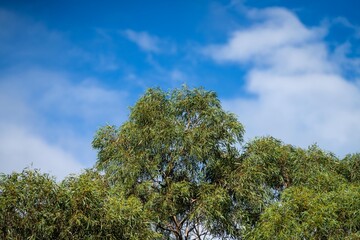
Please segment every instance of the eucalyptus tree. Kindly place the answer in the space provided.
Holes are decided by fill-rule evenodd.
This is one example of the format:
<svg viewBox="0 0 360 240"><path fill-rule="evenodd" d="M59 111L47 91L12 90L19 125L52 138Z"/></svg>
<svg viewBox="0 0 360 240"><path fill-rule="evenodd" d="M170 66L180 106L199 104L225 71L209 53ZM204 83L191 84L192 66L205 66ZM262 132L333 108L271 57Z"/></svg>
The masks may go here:
<svg viewBox="0 0 360 240"><path fill-rule="evenodd" d="M0 183L0 239L154 239L158 236L144 224L147 215L143 210L141 203L135 199L125 199L117 193L110 191L107 180L97 172L88 170L78 176L74 175L70 176L60 183L56 183L55 179L46 174L41 174L38 170L26 169L20 173L14 173L2 176Z"/></svg>
<svg viewBox="0 0 360 240"><path fill-rule="evenodd" d="M335 188L330 191L318 191L307 187L295 186L284 191L281 201L272 204L266 209L250 234L248 234L247 239L329 239L360 239L360 186L355 184L338 184Z"/></svg>
<svg viewBox="0 0 360 240"><path fill-rule="evenodd" d="M62 219L61 213L58 211L60 195L59 187L53 178L46 174L42 174L37 170L26 169L20 173L15 173L8 175L2 175L0 185L0 239L54 239L58 237L61 231Z"/></svg>
<svg viewBox="0 0 360 240"><path fill-rule="evenodd" d="M360 153L357 153L353 154L348 154L341 162L340 169L341 174L347 178L350 182L356 183L360 183Z"/></svg>
<svg viewBox="0 0 360 240"><path fill-rule="evenodd" d="M286 144L272 137L258 137L242 145L244 129L233 114L224 111L215 93L201 89L183 88L167 92L157 89L149 89L131 109L128 120L120 127L106 126L99 129L93 141L93 147L99 151L95 168L78 175L72 175L59 183L53 178L36 170L25 169L22 173L15 173L0 176L0 239L179 239L183 240L198 239L360 239L360 154L348 155L341 161L334 154L322 150L315 145L305 149Z"/></svg>
<svg viewBox="0 0 360 240"><path fill-rule="evenodd" d="M263 137L253 140L245 145L241 163L236 171L238 201L242 203L242 218L247 217L248 221L247 230L242 237L246 239L359 239L360 235L360 187L358 179L359 154L348 155L345 159L340 161L334 154L322 150L315 145L305 149L283 144L280 140L269 137Z"/></svg>
<svg viewBox="0 0 360 240"><path fill-rule="evenodd" d="M59 237L61 239L153 239L157 236L144 224L147 215L143 210L141 203L136 200L130 198L126 199L120 194L109 188L108 180L98 172L92 170L88 170L78 176L74 175L67 178L61 183L64 198L60 200L63 204L62 213L65 224Z"/></svg>
<svg viewBox="0 0 360 240"><path fill-rule="evenodd" d="M159 89L149 89L132 108L128 121L118 128L113 126L102 127L97 133L92 146L98 150L97 168L105 173L111 184L122 192L126 198L136 198L143 204L145 211L152 213L148 220L149 228L167 238L180 239L206 239L212 237L236 237L239 233L239 225L233 211L235 206L234 195L230 182L239 154L237 147L241 143L244 131L242 125L233 114L224 111L215 93L201 89L192 89L184 88L166 92Z"/></svg>
<svg viewBox="0 0 360 240"><path fill-rule="evenodd" d="M324 151L315 145L311 146L307 149L304 149L283 143L279 140L272 137L259 137L249 142L244 146L240 164L233 175L234 179L233 181L238 204L241 204L241 216L246 227L250 230L255 226L266 209L271 205L276 202L282 201L281 195L286 189L298 186L305 187L320 192L334 190L340 184L344 184L347 182L344 176L339 173L340 162L338 158L332 154Z"/></svg>

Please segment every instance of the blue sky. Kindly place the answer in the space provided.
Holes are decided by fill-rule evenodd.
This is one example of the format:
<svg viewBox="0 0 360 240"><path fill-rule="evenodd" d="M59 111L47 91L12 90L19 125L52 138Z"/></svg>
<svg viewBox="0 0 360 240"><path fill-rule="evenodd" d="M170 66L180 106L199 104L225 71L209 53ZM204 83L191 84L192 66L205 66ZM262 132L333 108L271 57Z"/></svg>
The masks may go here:
<svg viewBox="0 0 360 240"><path fill-rule="evenodd" d="M237 114L239 121L245 125L247 141L256 136L271 135L288 143L303 147L316 143L322 148L332 152L341 157L346 154L360 151L360 16L360 1L355 0L309 1L305 0L225 1L82 1L0 1L0 172L21 171L24 167L33 166L61 178L71 173L79 173L84 168L93 166L96 160L96 153L91 148L91 141L97 129L106 124L119 125L128 118L129 109L148 87L160 87L167 91L185 84L191 87L204 87L217 92L224 108Z"/></svg>

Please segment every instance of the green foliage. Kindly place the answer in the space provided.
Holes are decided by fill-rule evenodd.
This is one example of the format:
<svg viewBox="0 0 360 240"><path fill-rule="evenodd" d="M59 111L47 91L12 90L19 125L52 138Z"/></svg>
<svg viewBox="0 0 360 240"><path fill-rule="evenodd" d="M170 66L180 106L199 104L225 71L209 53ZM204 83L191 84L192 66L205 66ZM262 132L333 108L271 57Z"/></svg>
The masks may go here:
<svg viewBox="0 0 360 240"><path fill-rule="evenodd" d="M275 203L266 209L256 227L248 238L251 239L347 239L358 239L360 231L360 185L345 184L339 186L336 190L325 192L321 192L310 189L306 187L291 187L285 191L280 202Z"/></svg>
<svg viewBox="0 0 360 240"><path fill-rule="evenodd" d="M230 227L235 225L228 219L233 203L231 196L228 181L229 176L236 166L236 160L239 154L235 146L242 141L243 128L234 115L223 111L215 93L199 89L189 90L187 87L167 93L155 88L148 90L132 109L129 119L118 129L111 126L106 126L99 130L93 142L93 147L99 150L97 166L99 170L104 170L107 176L114 185L122 189L126 197L135 197L141 200L147 210L151 212L153 223L157 232L179 238L209 234L223 236L234 234L235 230Z"/></svg>
<svg viewBox="0 0 360 240"><path fill-rule="evenodd" d="M66 224L61 237L65 239L99 239L106 236L107 230L106 232L107 223L104 217L106 213L104 209L105 202L108 194L107 191L108 190L106 181L97 172L88 171L78 177L74 176L70 176L61 183L64 197L60 200L63 204L63 208L62 210Z"/></svg>
<svg viewBox="0 0 360 240"><path fill-rule="evenodd" d="M40 174L38 170L26 170L21 173L15 173L2 177L0 197L0 239L154 239L156 235L145 222L147 215L143 211L141 203L135 199L124 199L111 192L108 186L109 184L103 176L96 172L89 170L79 176L70 176L58 185L54 179L45 174Z"/></svg>
<svg viewBox="0 0 360 240"><path fill-rule="evenodd" d="M247 226L247 232L244 238L253 239L355 239L359 232L359 211L360 203L359 198L360 190L359 185L349 183L347 179L356 183L358 155L349 155L345 160L339 161L333 154L322 151L315 145L306 150L283 144L279 140L269 137L256 139L245 146L241 164L238 169L236 177L239 181L238 195L242 206L242 216L251 221Z"/></svg>
<svg viewBox="0 0 360 240"><path fill-rule="evenodd" d="M59 234L61 226L57 224L60 218L61 223L61 214L56 209L59 205L58 199L59 197L59 188L56 184L53 178L51 178L46 174L41 174L36 170L30 170L26 169L20 173L16 173L6 176L2 176L0 188L0 227L1 225L0 236L1 239L30 239L52 239Z"/></svg>
<svg viewBox="0 0 360 240"><path fill-rule="evenodd" d="M340 171L342 175L346 177L347 180L351 182L355 182L360 183L360 153L356 153L358 154L351 154L346 156L341 162Z"/></svg>
<svg viewBox="0 0 360 240"><path fill-rule="evenodd" d="M233 114L223 111L215 93L199 89L184 88L165 93L159 89L151 89L132 107L128 121L118 128L114 126L104 126L97 132L92 146L99 151L95 169L87 170L79 176L73 175L58 183L51 177L36 170L29 170L0 177L0 239L183 239L360 239L360 154L348 155L342 160L314 145L304 149L285 144L272 137L259 137L241 146L244 129Z"/></svg>

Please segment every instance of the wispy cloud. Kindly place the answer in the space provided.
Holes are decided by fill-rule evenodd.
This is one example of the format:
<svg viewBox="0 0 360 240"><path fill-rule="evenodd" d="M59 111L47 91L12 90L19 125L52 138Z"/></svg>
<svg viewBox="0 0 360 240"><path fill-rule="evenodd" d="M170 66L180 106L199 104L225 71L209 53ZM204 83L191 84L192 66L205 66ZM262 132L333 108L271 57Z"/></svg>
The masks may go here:
<svg viewBox="0 0 360 240"><path fill-rule="evenodd" d="M336 18L332 21L334 25L335 24L339 24L352 30L355 32L355 36L356 38L360 38L360 26L358 26L354 24L351 23L347 18L343 17L338 17Z"/></svg>
<svg viewBox="0 0 360 240"><path fill-rule="evenodd" d="M342 76L341 64L335 61L323 40L326 29L306 27L294 13L282 8L269 8L261 10L248 10L247 14L253 22L251 26L233 32L226 43L218 45L211 45L204 48L204 53L219 63L234 63L250 67L246 77L246 90L255 96L254 98L244 98L228 99L224 101L224 106L228 109L237 113L241 121L245 124L249 137L269 134L296 145L306 146L316 142L322 147L340 154L358 151L360 139L360 91L359 86Z"/></svg>
<svg viewBox="0 0 360 240"><path fill-rule="evenodd" d="M147 32L143 31L136 31L128 29L128 30L123 31L123 35L131 41L135 43L139 48L146 52L159 53L172 53L176 52L176 48L174 44L167 40L159 38L158 36L152 35Z"/></svg>
<svg viewBox="0 0 360 240"><path fill-rule="evenodd" d="M0 30L0 63L3 61L2 66L10 65L15 63L24 65L38 63L45 65L53 64L62 65L66 65L67 60L78 56L82 51L71 44L59 31L51 30L41 23L17 14L13 12L0 8L0 25L2 26Z"/></svg>
<svg viewBox="0 0 360 240"><path fill-rule="evenodd" d="M52 68L70 69L75 68L86 68L90 71L99 73L110 72L114 72L120 69L122 64L120 58L116 54L115 43L111 35L106 35L106 32L96 28L92 31L93 37L88 39L82 40L80 44L69 38L69 32L64 32L60 30L47 26L45 22L37 21L31 18L6 9L0 8L0 25L2 26L0 30L0 67L10 67L14 65L29 66L38 66Z"/></svg>

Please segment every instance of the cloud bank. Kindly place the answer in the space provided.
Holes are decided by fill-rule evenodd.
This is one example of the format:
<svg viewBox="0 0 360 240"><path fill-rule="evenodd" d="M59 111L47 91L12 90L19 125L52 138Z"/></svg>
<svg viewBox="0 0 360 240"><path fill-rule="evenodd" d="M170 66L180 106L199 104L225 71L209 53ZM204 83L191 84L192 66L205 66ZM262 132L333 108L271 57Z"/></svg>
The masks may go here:
<svg viewBox="0 0 360 240"><path fill-rule="evenodd" d="M316 143L321 147L341 155L360 150L360 90L356 80L346 79L343 75L342 65L328 48L323 39L327 29L319 27L307 27L300 21L294 13L282 8L269 8L260 10L247 10L246 14L252 22L251 26L232 32L226 43L208 46L204 48L204 54L220 64L232 63L250 67L246 75L246 91L254 97L247 98L241 97L223 100L224 107L237 114L246 127L248 139L255 136L270 135L281 139L286 142L304 147ZM347 58L342 55L342 59Z"/></svg>

